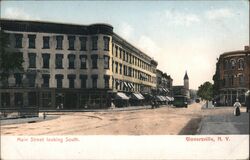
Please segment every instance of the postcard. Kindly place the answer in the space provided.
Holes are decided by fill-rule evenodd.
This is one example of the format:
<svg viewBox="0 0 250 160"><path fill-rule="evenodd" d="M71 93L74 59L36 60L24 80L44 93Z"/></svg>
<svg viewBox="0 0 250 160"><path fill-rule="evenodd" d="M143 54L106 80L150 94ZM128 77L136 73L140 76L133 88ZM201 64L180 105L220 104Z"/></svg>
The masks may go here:
<svg viewBox="0 0 250 160"><path fill-rule="evenodd" d="M249 1L240 0L238 1L1 1L0 28L0 121L0 159L7 160L18 159L22 160L33 159L45 160L64 159L134 159L165 159L249 159L249 124L250 88Z"/></svg>

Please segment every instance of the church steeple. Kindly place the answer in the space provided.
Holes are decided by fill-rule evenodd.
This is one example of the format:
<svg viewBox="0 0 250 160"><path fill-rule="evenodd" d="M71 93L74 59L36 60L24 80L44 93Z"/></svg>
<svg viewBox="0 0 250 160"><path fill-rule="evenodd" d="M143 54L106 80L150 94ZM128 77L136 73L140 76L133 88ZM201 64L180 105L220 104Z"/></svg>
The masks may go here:
<svg viewBox="0 0 250 160"><path fill-rule="evenodd" d="M187 71L185 72L184 81L185 79L188 80L189 78L187 74Z"/></svg>
<svg viewBox="0 0 250 160"><path fill-rule="evenodd" d="M187 74L187 70L185 73L184 80L184 88L187 90L189 90L189 78Z"/></svg>

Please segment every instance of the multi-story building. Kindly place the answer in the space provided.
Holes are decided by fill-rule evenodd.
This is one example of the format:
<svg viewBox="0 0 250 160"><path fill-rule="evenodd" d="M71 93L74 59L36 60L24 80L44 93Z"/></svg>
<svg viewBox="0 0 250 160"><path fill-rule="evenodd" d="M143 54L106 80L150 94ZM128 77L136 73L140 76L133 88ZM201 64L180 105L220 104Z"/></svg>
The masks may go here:
<svg viewBox="0 0 250 160"><path fill-rule="evenodd" d="M250 51L249 46L245 46L245 49L243 50L236 51L226 52L220 55L216 65L216 72L213 78L214 82L215 90L215 100L221 105L234 105L232 104L236 101L237 97L241 103L245 103L245 93L250 87Z"/></svg>
<svg viewBox="0 0 250 160"><path fill-rule="evenodd" d="M2 86L0 93L1 102L0 105L8 106L27 105L38 105L40 108L51 109L57 108L58 104L63 104L64 108L68 109L88 107L105 107L110 93L120 92L118 96L127 98L123 93L133 93L150 92L152 88L156 88L156 72L157 62L141 51L113 32L113 26L106 24L78 25L36 21L28 21L1 19L1 29L9 35L10 43L8 50L22 56L24 60L23 66L25 71L16 71L9 76L8 86Z"/></svg>
<svg viewBox="0 0 250 160"><path fill-rule="evenodd" d="M172 86L173 80L170 75L167 75L167 73L163 73L161 70L157 69L156 74L157 79L157 83L156 87L157 87L158 94L161 94L171 97L173 96L172 90L173 92Z"/></svg>

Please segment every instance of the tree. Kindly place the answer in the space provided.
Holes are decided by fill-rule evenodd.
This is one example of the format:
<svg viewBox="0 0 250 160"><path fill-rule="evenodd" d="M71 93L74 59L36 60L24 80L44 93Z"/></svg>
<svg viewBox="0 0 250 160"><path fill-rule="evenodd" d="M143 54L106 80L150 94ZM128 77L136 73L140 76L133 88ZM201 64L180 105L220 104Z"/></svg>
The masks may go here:
<svg viewBox="0 0 250 160"><path fill-rule="evenodd" d="M23 71L23 68L22 63L24 62L22 54L16 53L17 52L12 52L9 48L10 43L9 40L9 35L2 30L1 31L1 27L0 30L0 74L1 76L0 81L7 81L10 74L12 72L17 71L15 70Z"/></svg>
<svg viewBox="0 0 250 160"><path fill-rule="evenodd" d="M207 101L211 101L213 98L213 84L211 84L211 83L207 81L208 82L206 82L199 86L197 94L198 96Z"/></svg>

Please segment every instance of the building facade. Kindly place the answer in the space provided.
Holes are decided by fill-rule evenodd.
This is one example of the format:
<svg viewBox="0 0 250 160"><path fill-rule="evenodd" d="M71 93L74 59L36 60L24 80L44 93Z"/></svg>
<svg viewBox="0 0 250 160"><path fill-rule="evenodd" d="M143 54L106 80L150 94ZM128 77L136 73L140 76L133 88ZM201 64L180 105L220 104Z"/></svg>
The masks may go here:
<svg viewBox="0 0 250 160"><path fill-rule="evenodd" d="M156 73L157 81L157 85L156 85L158 93L159 94L165 95L171 97L173 96L173 87L172 89L173 80L170 75L167 75L167 73L163 73L161 70L157 69Z"/></svg>
<svg viewBox="0 0 250 160"><path fill-rule="evenodd" d="M52 109L57 108L59 104L63 104L64 109L69 109L89 107L92 108L97 107L99 108L106 107L108 97L110 93L121 92L125 93L138 92L149 92L156 87L156 72L157 62L113 32L113 26L106 24L94 24L86 26L82 25L54 23L49 22L27 21L1 19L1 29L9 35L10 43L8 50L16 53L17 56L22 56L24 60L23 66L25 71L14 71L10 76L6 87L2 82L0 94L1 101L0 105L13 107L20 105L37 105L41 108L48 109Z"/></svg>
<svg viewBox="0 0 250 160"><path fill-rule="evenodd" d="M214 82L215 90L215 99L219 105L233 105L237 98L240 102L244 104L245 102L245 93L250 87L250 51L249 46L245 46L244 50L226 52L220 55L216 65L216 72L213 78Z"/></svg>

